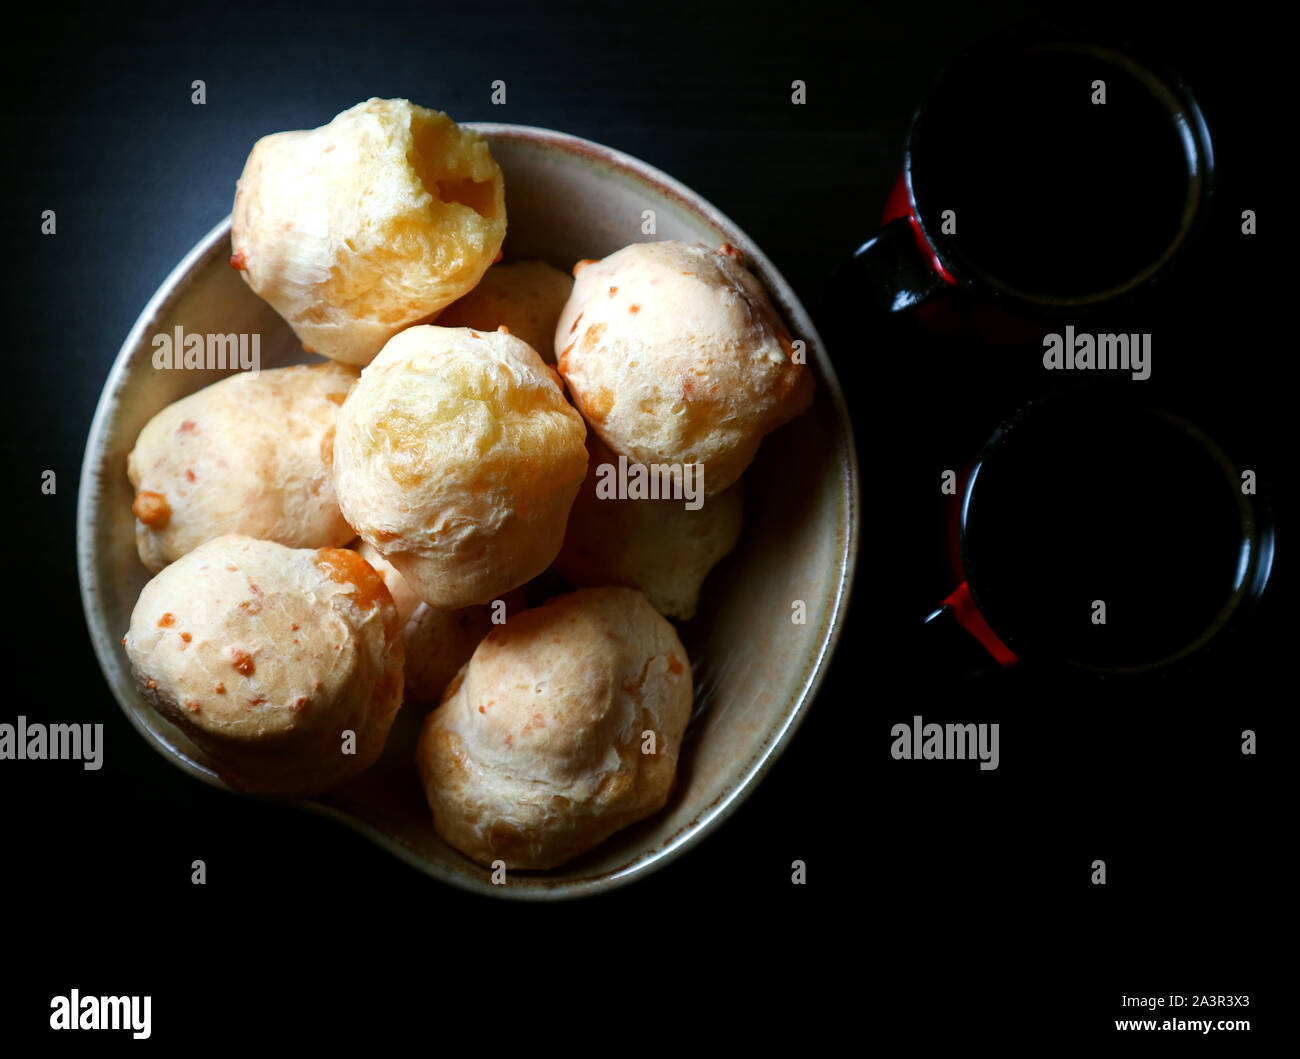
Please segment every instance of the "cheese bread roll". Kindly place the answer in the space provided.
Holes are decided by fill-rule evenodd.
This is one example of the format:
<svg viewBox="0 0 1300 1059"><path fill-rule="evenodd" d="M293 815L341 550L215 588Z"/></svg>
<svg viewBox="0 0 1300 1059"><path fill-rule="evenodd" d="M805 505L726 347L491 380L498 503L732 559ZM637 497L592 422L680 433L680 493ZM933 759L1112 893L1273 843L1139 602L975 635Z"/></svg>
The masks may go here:
<svg viewBox="0 0 1300 1059"><path fill-rule="evenodd" d="M124 643L134 676L145 697L204 750L225 782L242 790L277 796L311 796L364 772L379 756L402 698L403 649L393 601L381 578L356 552L340 548L300 549L229 534L207 542L171 564L146 585L137 602Z"/></svg>
<svg viewBox="0 0 1300 1059"><path fill-rule="evenodd" d="M613 451L638 464L703 464L705 494L714 496L729 487L752 460L764 435L806 409L812 400L813 378L807 363L797 363L791 338L758 280L741 264L739 252L727 246L715 251L702 245L670 241L630 245L599 261L578 263L574 289L561 315L554 338L559 370L587 423Z"/></svg>
<svg viewBox="0 0 1300 1059"><path fill-rule="evenodd" d="M420 601L400 573L369 544L363 542L355 549L380 575L393 596L403 630L405 663L404 676L404 699L408 702L438 702L447 686L495 624L502 624L509 616L526 608L523 589L513 590L491 603L452 610L440 610Z"/></svg>
<svg viewBox="0 0 1300 1059"><path fill-rule="evenodd" d="M673 786L680 745L693 702L689 660L672 627L639 592L622 587L580 590L514 616L486 637L422 728L416 759L439 836L485 867L498 860L515 869L554 868L595 847L613 833L663 808Z"/></svg>
<svg viewBox="0 0 1300 1059"><path fill-rule="evenodd" d="M593 433L588 438L590 468L570 515L563 546L554 566L573 586L623 585L641 590L659 612L669 618L690 619L695 613L701 586L712 567L732 550L740 534L743 510L743 478L693 511L678 499L623 499L601 495L600 484L604 468L613 468L616 458Z"/></svg>
<svg viewBox="0 0 1300 1059"><path fill-rule="evenodd" d="M559 551L569 510L586 470L585 428L579 415L565 399L558 377L525 342L508 334L423 325L397 334L367 369L340 411L334 453L335 484L344 516L362 538L391 562L420 599L443 611L487 603L544 571Z"/></svg>
<svg viewBox="0 0 1300 1059"><path fill-rule="evenodd" d="M400 100L371 99L337 115L329 124L313 130L275 133L256 142L239 179L232 215L232 261L250 287L281 314L307 348L352 365L368 364L392 335L418 321L425 321L475 286L498 255L506 230L503 176L481 135L457 126L447 115Z"/></svg>
<svg viewBox="0 0 1300 1059"><path fill-rule="evenodd" d="M440 326L461 326L493 331L504 325L509 333L527 342L548 363L555 364L554 337L559 316L572 290L573 278L543 261L527 260L493 265L474 289L446 309L437 319Z"/></svg>
<svg viewBox="0 0 1300 1059"><path fill-rule="evenodd" d="M145 425L128 457L127 472L134 489L137 547L142 561L154 573L211 538L232 533L272 540L290 547L341 546L356 536L339 511L331 473L336 416L358 374L355 368L329 363L233 375L166 407Z"/></svg>

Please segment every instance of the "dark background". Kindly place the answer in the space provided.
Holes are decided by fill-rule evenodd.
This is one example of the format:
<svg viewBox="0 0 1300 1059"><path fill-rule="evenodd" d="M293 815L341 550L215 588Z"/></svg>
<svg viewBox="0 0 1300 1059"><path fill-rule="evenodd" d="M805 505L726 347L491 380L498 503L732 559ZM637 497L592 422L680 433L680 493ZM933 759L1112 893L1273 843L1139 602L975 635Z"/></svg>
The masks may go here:
<svg viewBox="0 0 1300 1059"><path fill-rule="evenodd" d="M136 315L179 258L226 213L251 143L272 130L314 127L367 96L404 96L456 117L552 127L616 147L667 171L720 207L753 237L811 306L846 253L875 230L914 105L947 59L980 36L1038 13L1033 5L922 7L755 3L599 7L573 4L369 4L31 7L15 25L3 76L9 367L0 449L12 476L5 721L104 722L107 764L0 762L9 985L0 995L0 1038L44 1034L54 993L152 993L156 1042L249 1041L256 1025L283 1041L403 1025L429 1047L481 997L470 1040L482 1048L547 1039L595 1046L583 1032L598 1008L662 1032L688 1016L713 1036L795 1019L816 1033L826 1017L855 1026L864 1044L886 1031L1016 1042L1114 1038L1120 994L1250 993L1254 1044L1280 1016L1258 966L1276 943L1281 891L1283 724L1287 573L1284 360L1292 355L1281 291L1277 35L1248 7L1199 23L1179 13L1116 14L1114 24L1159 45L1195 85L1216 137L1221 184L1207 250L1158 332L1153 378L1211 418L1236 458L1268 469L1284 537L1270 597L1236 643L1198 666L1149 681L1099 681L1044 671L989 672L961 647L922 637L917 620L950 588L936 556L937 471L967 456L1038 381L1026 356L906 321L863 320L845 331L818 314L852 412L863 471L863 542L849 628L814 710L758 790L720 831L667 869L605 897L541 908L474 897L437 884L338 826L298 810L231 797L183 776L129 728L100 676L84 626L75 569L75 492L89 421L115 353ZM1000 721L1002 767L891 761L889 729L919 712L932 721ZM1235 238L1241 208L1258 209L1261 235ZM1239 754L1239 732L1260 732L1260 756ZM58 210L58 236L39 235L41 210ZM1089 885L1090 863L1107 860L1109 885ZM189 885L192 859L207 861L208 885ZM808 885L790 885L791 860L808 862ZM492 80L508 82L508 105L490 105ZM789 105L794 78L808 82L807 105ZM193 79L207 81L207 105L190 104ZM55 497L38 489L45 468L59 474Z"/></svg>

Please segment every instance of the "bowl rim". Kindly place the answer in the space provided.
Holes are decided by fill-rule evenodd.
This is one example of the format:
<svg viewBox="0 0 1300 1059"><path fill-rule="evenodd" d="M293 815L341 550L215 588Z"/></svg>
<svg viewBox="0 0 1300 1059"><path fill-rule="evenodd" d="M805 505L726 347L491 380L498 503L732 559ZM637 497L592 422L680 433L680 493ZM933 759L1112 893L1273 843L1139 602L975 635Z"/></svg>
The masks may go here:
<svg viewBox="0 0 1300 1059"><path fill-rule="evenodd" d="M656 167L616 149L566 133L534 126L466 121L460 125L481 133L490 143L511 142L556 149L649 186L722 231L772 292L796 333L805 338L818 369L818 381L828 394L843 441L847 517L838 558L837 582L825 632L804 681L778 730L768 732L767 742L746 771L719 798L657 848L643 853L616 870L552 885L499 886L463 872L446 869L392 835L342 807L321 799L269 799L277 804L294 806L340 822L428 877L478 895L527 901L547 901L602 894L659 870L688 852L729 818L751 794L787 746L812 705L843 632L858 557L860 530L860 488L857 456L850 414L834 368L812 321L792 287L745 232L707 200ZM176 264L144 306L119 348L98 400L84 447L77 501L76 534L77 569L84 616L102 676L118 706L149 745L173 765L208 784L238 796L256 798L233 789L146 724L122 700L110 675L118 665L113 635L98 625L97 604L100 592L92 545L96 531L90 515L97 490L94 472L103 443L105 425L128 375L132 352L219 244L230 240L230 215L211 228Z"/></svg>

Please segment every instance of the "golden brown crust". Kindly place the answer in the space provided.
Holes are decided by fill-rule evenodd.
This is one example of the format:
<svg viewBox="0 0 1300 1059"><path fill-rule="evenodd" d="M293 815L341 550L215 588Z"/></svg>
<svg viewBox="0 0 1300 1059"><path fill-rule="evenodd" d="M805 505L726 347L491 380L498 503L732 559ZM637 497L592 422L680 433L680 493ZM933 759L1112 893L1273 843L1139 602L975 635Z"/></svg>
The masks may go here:
<svg viewBox="0 0 1300 1059"><path fill-rule="evenodd" d="M503 325L510 334L525 341L549 364L555 364L554 335L559 316L572 290L573 278L544 262L526 260L495 265L489 269L475 288L441 313L437 321L440 326L494 330Z"/></svg>
<svg viewBox="0 0 1300 1059"><path fill-rule="evenodd" d="M377 759L402 699L403 648L392 599L378 575L353 551L296 549L230 534L205 543L166 568L144 587L135 608L124 646L144 697L202 747L227 783L252 792L284 796L314 795L360 773ZM354 733L355 753L349 753L344 734Z"/></svg>
<svg viewBox="0 0 1300 1059"><path fill-rule="evenodd" d="M128 477L136 489L137 546L142 561L154 573L206 541L225 534L242 534L296 547L341 546L355 536L337 506L331 469L334 429L339 405L359 375L355 368L331 363L233 375L170 405L153 417L141 432L127 462Z"/></svg>
<svg viewBox="0 0 1300 1059"><path fill-rule="evenodd" d="M597 494L604 467L615 467L616 458L594 433L588 435L589 471L570 514L563 546L554 566L574 587L621 585L640 589L663 616L686 620L695 614L701 586L712 567L733 549L741 530L743 510L743 478L693 511L682 500L608 498Z"/></svg>
<svg viewBox="0 0 1300 1059"><path fill-rule="evenodd" d="M586 470L585 426L564 397L558 378L526 343L501 332L419 326L398 334L368 368L340 411L334 450L335 481L342 512L361 537L392 563L423 602L447 610L489 602L544 571L559 551L568 513Z"/></svg>
<svg viewBox="0 0 1300 1059"><path fill-rule="evenodd" d="M432 320L439 311L473 288L498 255L506 230L503 176L482 137L440 113L400 100L371 99L343 112L319 129L277 133L257 141L238 182L232 217L232 259L246 283L284 317L306 347L355 366L369 363L390 337L411 324Z"/></svg>
<svg viewBox="0 0 1300 1059"><path fill-rule="evenodd" d="M636 243L577 271L574 289L557 325L555 337L559 369L579 410L610 449L641 465L703 463L706 495L720 494L736 480L755 455L762 437L809 407L814 386L808 365L796 362L791 338L758 280L732 254L682 242Z"/></svg>
<svg viewBox="0 0 1300 1059"><path fill-rule="evenodd" d="M680 743L690 713L692 690L689 660L674 631L639 592L621 587L581 590L517 615L486 637L424 725L416 756L438 833L450 844L486 867L501 859L509 868L542 869L558 866L599 844L615 831L662 809L671 791Z"/></svg>
<svg viewBox="0 0 1300 1059"><path fill-rule="evenodd" d="M398 571L378 551L364 541L357 544L357 551L384 580L396 604L398 619L403 628L405 663L404 697L406 702L439 702L448 685L472 655L479 643L495 626L526 607L524 589L513 590L491 603L446 611L429 606L418 598Z"/></svg>

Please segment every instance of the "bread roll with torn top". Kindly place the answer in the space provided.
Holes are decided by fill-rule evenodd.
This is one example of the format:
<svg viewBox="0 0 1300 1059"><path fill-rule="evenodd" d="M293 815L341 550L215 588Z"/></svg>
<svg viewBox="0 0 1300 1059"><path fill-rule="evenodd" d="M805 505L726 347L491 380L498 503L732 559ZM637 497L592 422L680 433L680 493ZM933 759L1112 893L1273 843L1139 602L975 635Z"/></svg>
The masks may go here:
<svg viewBox="0 0 1300 1059"><path fill-rule="evenodd" d="M124 644L138 686L150 703L191 737L226 783L243 791L278 796L313 796L359 774L378 758L402 699L403 646L393 600L377 573L355 552L343 548L295 549L243 536L229 535L210 540L171 564L146 585L135 606Z"/></svg>
<svg viewBox="0 0 1300 1059"><path fill-rule="evenodd" d="M552 869L597 846L614 832L663 808L673 786L680 744L691 711L692 684L689 660L671 625L635 590L620 587L579 590L513 616L485 638L423 727L416 758L438 833L447 843L486 867L501 859L511 869Z"/></svg>
<svg viewBox="0 0 1300 1059"><path fill-rule="evenodd" d="M344 111L319 129L273 133L255 143L238 182L232 216L232 262L251 289L280 313L308 349L356 366L368 364L391 336L415 322L426 321L474 287L498 255L507 229L503 176L480 134L457 126L447 115L397 99L371 99Z"/></svg>
<svg viewBox="0 0 1300 1059"><path fill-rule="evenodd" d="M792 339L758 280L742 265L740 253L727 245L716 251L699 244L669 241L630 245L599 261L577 263L575 287L560 317L555 336L559 370L585 420L614 452L642 465L704 464L704 490L710 497L726 490L751 462L764 435L805 410L812 401L813 381L809 365L797 362Z"/></svg>
<svg viewBox="0 0 1300 1059"><path fill-rule="evenodd" d="M167 406L146 424L127 459L127 474L135 490L136 544L142 562L154 573L209 539L226 534L240 534L278 542L289 547L342 546L356 536L339 511L331 469L337 412L358 376L356 368L328 363L233 375Z"/></svg>
<svg viewBox="0 0 1300 1059"><path fill-rule="evenodd" d="M565 399L558 377L527 344L509 334L423 325L397 334L365 372L340 411L334 451L335 482L343 515L361 537L394 565L420 599L443 611L487 603L544 571L559 551L569 510L586 470L585 428L580 416Z"/></svg>

